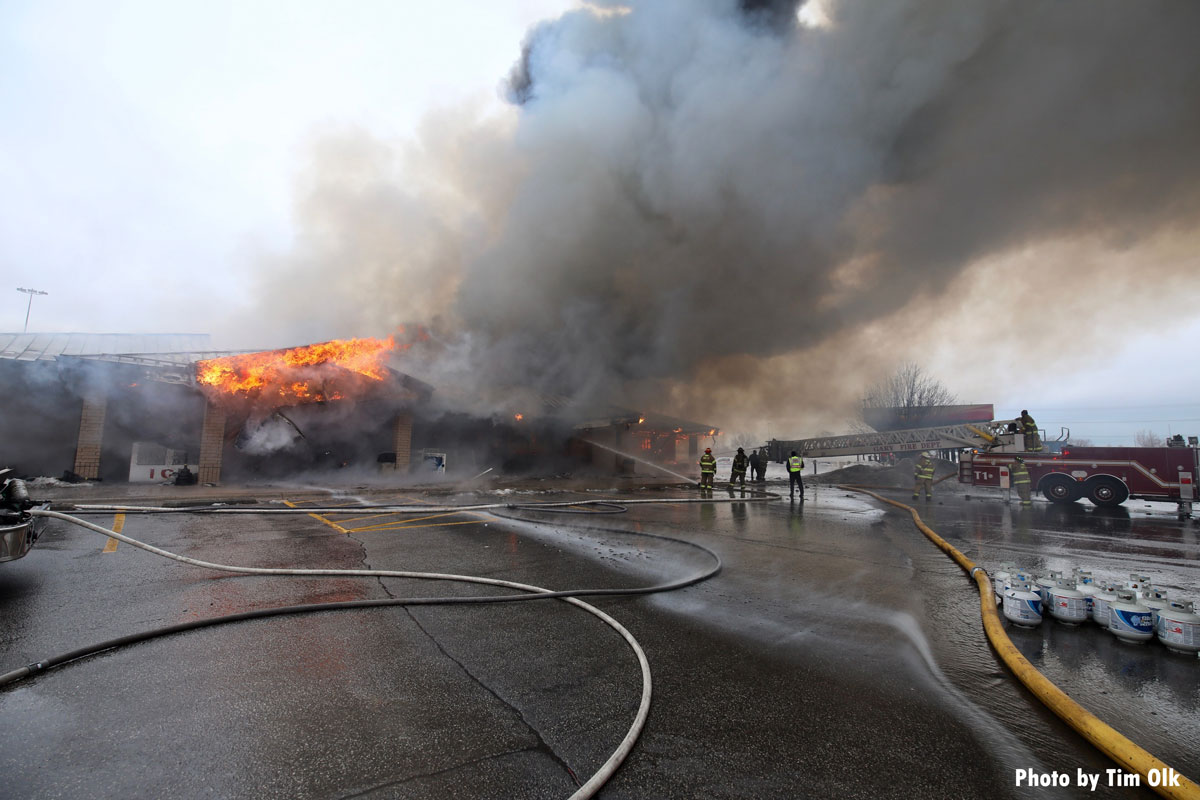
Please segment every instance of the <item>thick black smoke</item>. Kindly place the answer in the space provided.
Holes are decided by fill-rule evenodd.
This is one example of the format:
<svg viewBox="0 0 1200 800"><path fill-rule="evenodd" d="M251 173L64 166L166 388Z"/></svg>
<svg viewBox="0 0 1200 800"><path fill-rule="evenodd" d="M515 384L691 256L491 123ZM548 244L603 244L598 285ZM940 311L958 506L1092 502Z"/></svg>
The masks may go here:
<svg viewBox="0 0 1200 800"><path fill-rule="evenodd" d="M506 86L516 116L502 126L440 118L408 151L350 135L318 162L301 207L310 232L279 270L304 292L319 283L337 334L378 333L360 326L426 322L446 347L439 356L483 384L532 386L552 393L619 395L630 380L691 380L701 366L744 356L762 358L804 350L905 309L928 309L957 275L982 259L1049 242L1102 238L1122 249L1176 228L1193 229L1200 212L1200 4L1178 0L1059 0L1047 4L994 0L828 0L818 5L826 24L801 24L795 3L740 0L640 0L593 4L535 28ZM1080 290L1103 292L1107 277L1088 264L1053 263L1046 269L1074 271ZM886 342L906 359L902 342Z"/></svg>

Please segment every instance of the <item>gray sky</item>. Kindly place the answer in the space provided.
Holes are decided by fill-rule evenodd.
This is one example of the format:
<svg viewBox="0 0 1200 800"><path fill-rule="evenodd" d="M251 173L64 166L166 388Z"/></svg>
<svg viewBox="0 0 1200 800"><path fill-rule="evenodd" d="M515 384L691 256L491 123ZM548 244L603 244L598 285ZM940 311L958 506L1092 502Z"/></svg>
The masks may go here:
<svg viewBox="0 0 1200 800"><path fill-rule="evenodd" d="M530 27L578 5L568 0L404 2L392 0L253 2L87 2L83 0L8 0L0 5L0 276L0 330L21 330L28 301L18 285L50 292L33 300L31 331L202 332L232 336L233 319L259 313L261 293L270 289L258 265L297 248L297 208L306 202L304 177L312 174L316 142L351 131L401 151L431 113L460 110L504 120L519 113L499 96ZM1131 444L1134 429L1200 433L1200 370L1193 368L1200 327L1196 225L1183 224L1144 239L1122 240L1109 230L1094 240L1031 241L965 265L922 321L887 319L874 331L868 321L845 340L850 350L865 353L885 340L895 352L935 373L966 402L994 402L999 416L1029 408L1046 428L1065 426L1100 443ZM709 386L693 384L679 394L681 406L716 423L765 435L765 421ZM387 334L373 324L360 331L323 327L319 287L303 284L297 296L315 301L297 312L314 323L284 328L284 338ZM770 372L813 358L834 368L857 356L811 348L763 356L755 373L771 399ZM816 420L776 407L766 412L776 435L836 426L836 415ZM1094 262L1103 292L1052 265ZM526 129L521 148L552 142L544 126ZM1012 330L1012 307L1022 310L1019 336ZM336 267L318 277L331 283L343 280ZM720 300L710 310L720 336ZM271 281L287 281L285 269L269 273ZM229 346L258 346L260 341L234 340ZM853 98L839 94L838 105L853 106Z"/></svg>
<svg viewBox="0 0 1200 800"><path fill-rule="evenodd" d="M519 53L528 26L571 5L568 0L510 0L506 2L362 0L347 3L307 0L268 2L117 0L8 0L0 5L0 269L7 294L0 305L0 329L21 331L28 298L14 291L17 285L51 292L34 300L31 330L214 332L214 308L249 301L241 275L256 251L283 247L291 240L292 182L305 164L307 145L324 130L361 126L384 138L409 136L423 116L436 107L471 102L499 108L498 87Z"/></svg>

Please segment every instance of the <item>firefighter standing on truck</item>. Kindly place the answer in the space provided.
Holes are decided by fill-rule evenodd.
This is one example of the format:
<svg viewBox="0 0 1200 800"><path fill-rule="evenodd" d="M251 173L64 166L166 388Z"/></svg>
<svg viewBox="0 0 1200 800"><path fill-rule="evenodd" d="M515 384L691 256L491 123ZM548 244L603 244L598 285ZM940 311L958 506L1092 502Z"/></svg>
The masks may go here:
<svg viewBox="0 0 1200 800"><path fill-rule="evenodd" d="M1042 447L1039 430L1035 421L1027 410L1022 410L1020 420L1023 429L1025 446L1026 451L1041 451Z"/></svg>
<svg viewBox="0 0 1200 800"><path fill-rule="evenodd" d="M744 451L744 448L739 447L735 456L732 462L730 481L730 487L740 480L741 485L744 489L749 460Z"/></svg>
<svg viewBox="0 0 1200 800"><path fill-rule="evenodd" d="M712 454L711 448L706 448L704 453L699 460L701 476L700 485L701 490L713 488L713 480L716 469L716 459Z"/></svg>
<svg viewBox="0 0 1200 800"><path fill-rule="evenodd" d="M789 474L790 484L790 495L794 500L797 483L799 485L801 502L804 502L804 487L802 477L802 472L804 465L804 461L802 457L798 455L796 451L791 451L791 454L787 461L787 469Z"/></svg>
<svg viewBox="0 0 1200 800"><path fill-rule="evenodd" d="M915 466L914 473L914 480L913 499L919 499L923 488L927 499L932 501L933 491L934 464L928 452L923 452Z"/></svg>
<svg viewBox="0 0 1200 800"><path fill-rule="evenodd" d="M1011 484L1016 490L1023 507L1029 507L1032 505L1031 496L1031 485L1029 472L1022 457L1016 456L1010 470L1011 478Z"/></svg>

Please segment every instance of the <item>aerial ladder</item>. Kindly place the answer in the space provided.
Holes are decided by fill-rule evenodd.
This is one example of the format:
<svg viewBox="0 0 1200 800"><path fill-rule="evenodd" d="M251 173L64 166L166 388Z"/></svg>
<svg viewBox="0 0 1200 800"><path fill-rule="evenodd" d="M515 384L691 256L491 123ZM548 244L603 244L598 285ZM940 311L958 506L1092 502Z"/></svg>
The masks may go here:
<svg viewBox="0 0 1200 800"><path fill-rule="evenodd" d="M772 439L767 445L769 458L782 464L793 451L809 458L871 454L881 455L967 448L987 448L1005 434L1016 420L995 420L984 423L958 424L880 432L861 433L793 440Z"/></svg>

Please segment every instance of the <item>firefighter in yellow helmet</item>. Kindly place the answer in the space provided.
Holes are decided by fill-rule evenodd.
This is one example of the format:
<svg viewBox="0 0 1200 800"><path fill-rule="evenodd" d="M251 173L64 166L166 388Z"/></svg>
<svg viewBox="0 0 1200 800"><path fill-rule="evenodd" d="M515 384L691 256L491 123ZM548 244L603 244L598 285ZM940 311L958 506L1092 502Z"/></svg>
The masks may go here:
<svg viewBox="0 0 1200 800"><path fill-rule="evenodd" d="M933 490L934 465L929 452L923 452L914 468L914 480L913 499L919 499L923 488L927 500L932 500Z"/></svg>
<svg viewBox="0 0 1200 800"><path fill-rule="evenodd" d="M700 489L712 489L713 485L713 481L716 469L716 459L712 454L711 448L706 448L699 461L701 475L700 484Z"/></svg>
<svg viewBox="0 0 1200 800"><path fill-rule="evenodd" d="M1011 484L1016 490L1023 507L1031 507L1032 503L1031 498L1031 484L1030 475L1022 457L1016 456L1014 462L1011 467Z"/></svg>

